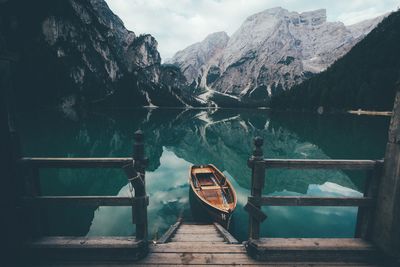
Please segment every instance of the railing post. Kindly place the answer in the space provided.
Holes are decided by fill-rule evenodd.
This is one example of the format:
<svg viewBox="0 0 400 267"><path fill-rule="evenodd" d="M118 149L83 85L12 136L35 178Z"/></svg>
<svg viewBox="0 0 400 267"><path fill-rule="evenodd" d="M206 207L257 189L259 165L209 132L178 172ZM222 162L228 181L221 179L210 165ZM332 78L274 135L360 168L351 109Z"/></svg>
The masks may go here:
<svg viewBox="0 0 400 267"><path fill-rule="evenodd" d="M384 162L383 171L379 188L373 233L372 238L376 245L387 254L400 259L400 80L397 85L392 118L390 124Z"/></svg>
<svg viewBox="0 0 400 267"><path fill-rule="evenodd" d="M253 197L260 198L262 195L262 191L264 186L265 176L265 165L263 161L263 149L262 151L263 139L260 137L255 137L254 140L255 149L254 149L252 157L248 161L248 166L252 169L251 184L251 196ZM249 219L249 238L254 239L259 239L260 235L260 221L250 214ZM257 209L260 210L261 206L257 204L252 205Z"/></svg>
<svg viewBox="0 0 400 267"><path fill-rule="evenodd" d="M148 232L147 211L147 198L145 184L145 169L147 165L148 161L144 154L144 136L142 130L135 131L134 138L135 141L134 146L134 152L133 157L134 163L133 167L135 171L139 176L142 182L138 183L131 182L132 186L134 186L135 190L135 204L132 208L132 210L136 224L136 238L140 240L146 240Z"/></svg>
<svg viewBox="0 0 400 267"><path fill-rule="evenodd" d="M374 212L374 208L368 207L359 207L358 209L356 226L355 235L356 238L361 238L367 240L371 239L373 222L375 216ZM376 205L377 196L379 188L379 184L382 173L382 163L376 162L375 168L368 172L367 177L364 188L364 197L368 197L373 198Z"/></svg>

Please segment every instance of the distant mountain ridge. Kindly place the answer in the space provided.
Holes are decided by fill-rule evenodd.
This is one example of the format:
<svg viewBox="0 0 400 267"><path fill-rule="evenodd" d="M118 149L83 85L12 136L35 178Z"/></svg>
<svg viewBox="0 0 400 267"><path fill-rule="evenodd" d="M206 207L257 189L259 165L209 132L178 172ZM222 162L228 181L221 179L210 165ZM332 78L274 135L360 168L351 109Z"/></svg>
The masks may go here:
<svg viewBox="0 0 400 267"><path fill-rule="evenodd" d="M295 87L291 90L273 98L271 104L272 108L281 109L316 110L320 107L330 110L357 109L379 110L392 111L396 86L400 86L400 11L396 11L387 17L348 53L337 61L325 71Z"/></svg>
<svg viewBox="0 0 400 267"><path fill-rule="evenodd" d="M179 66L189 83L199 88L205 88L235 97L240 101L261 105L266 105L271 97L282 92L324 70L336 60L345 54L380 22L383 17L379 17L349 26L345 26L342 22L327 22L325 9L301 13L293 12L277 7L253 15L247 18L237 31L229 38L225 32L214 33L208 36L201 42L192 45L183 50L178 52L167 62Z"/></svg>

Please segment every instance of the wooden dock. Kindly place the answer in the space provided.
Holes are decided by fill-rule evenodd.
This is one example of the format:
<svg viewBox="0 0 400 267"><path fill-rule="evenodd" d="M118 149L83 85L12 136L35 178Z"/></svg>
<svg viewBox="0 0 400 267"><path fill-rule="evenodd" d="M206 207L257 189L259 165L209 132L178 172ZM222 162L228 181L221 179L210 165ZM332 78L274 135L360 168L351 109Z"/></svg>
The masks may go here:
<svg viewBox="0 0 400 267"><path fill-rule="evenodd" d="M213 265L264 266L381 266L371 264L370 258L376 251L375 247L369 243L360 239L290 239L280 238L264 240L255 243L262 249L268 251L268 257L255 259L247 253L252 250L246 243L241 244L222 227L218 223L210 224L183 223L179 222L169 229L156 243L149 246L148 255L139 261L135 260L136 256L132 254L136 251L137 244L134 240L127 238L114 238L113 240L96 238L80 240L77 238L73 239L57 238L46 238L31 245L32 253L37 255L42 259L52 255L51 260L47 262L36 263L35 266L137 266ZM71 253L68 255L64 254L69 249ZM109 244L113 244L112 251Z"/></svg>

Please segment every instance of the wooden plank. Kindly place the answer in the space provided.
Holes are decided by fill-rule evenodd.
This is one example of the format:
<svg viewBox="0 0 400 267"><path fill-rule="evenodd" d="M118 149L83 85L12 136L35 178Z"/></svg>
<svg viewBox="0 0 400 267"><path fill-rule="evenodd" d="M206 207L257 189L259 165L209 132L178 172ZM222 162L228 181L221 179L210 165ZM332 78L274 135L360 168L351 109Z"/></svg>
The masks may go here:
<svg viewBox="0 0 400 267"><path fill-rule="evenodd" d="M188 238L192 237L195 238L199 236L210 237L216 237L223 238L218 231L213 233L189 233L177 234L173 237Z"/></svg>
<svg viewBox="0 0 400 267"><path fill-rule="evenodd" d="M195 241L191 241L193 242L170 242L162 244L156 244L153 246L158 247L178 247L176 248L183 247L204 247L204 243L199 243ZM213 246L214 247L241 247L244 245L240 244L229 244L224 242L214 241L210 241L208 245L210 248L211 250Z"/></svg>
<svg viewBox="0 0 400 267"><path fill-rule="evenodd" d="M250 258L246 254L240 253L226 253L216 254L194 253L150 253L145 259L138 262L137 264L165 264L188 265L196 264L217 265L227 265L250 264L259 264L258 262Z"/></svg>
<svg viewBox="0 0 400 267"><path fill-rule="evenodd" d="M188 241L183 243L169 243L152 246L149 251L152 253L207 253L211 254L232 253L247 253L243 245L233 245L218 243L222 245L211 245L207 244L205 247L204 243L197 243L193 245L187 245Z"/></svg>
<svg viewBox="0 0 400 267"><path fill-rule="evenodd" d="M50 205L79 205L100 206L131 206L135 204L136 200L135 198L126 197L108 196L40 196L38 197L24 197L23 202L27 205L43 205L41 206Z"/></svg>
<svg viewBox="0 0 400 267"><path fill-rule="evenodd" d="M224 240L222 237L214 235L207 235L201 234L203 235L183 235L174 237L170 240L173 242L192 242L194 241L199 242L215 242L217 241L224 242Z"/></svg>
<svg viewBox="0 0 400 267"><path fill-rule="evenodd" d="M217 229L207 229L209 228L203 229L194 229L188 230L190 229L184 229L178 228L176 232L176 234L194 234L192 233L201 234L210 234L215 233L213 234L218 234L218 233Z"/></svg>
<svg viewBox="0 0 400 267"><path fill-rule="evenodd" d="M179 229L180 230L188 231L201 230L215 230L215 227L212 225L203 225L205 226L201 225L197 226L185 225L181 225Z"/></svg>
<svg viewBox="0 0 400 267"><path fill-rule="evenodd" d="M367 197L356 198L346 197L337 198L335 197L323 197L301 196L270 196L261 198L253 197L249 197L249 202L258 204L264 206L349 206L370 207L374 206L375 202L373 198Z"/></svg>
<svg viewBox="0 0 400 267"><path fill-rule="evenodd" d="M135 237L100 237L68 236L51 236L47 237L43 237L35 240L31 242L26 243L26 247L37 249L49 248L54 249L61 248L59 249L92 248L134 248L138 247L142 245L143 241L135 240Z"/></svg>
<svg viewBox="0 0 400 267"><path fill-rule="evenodd" d="M182 221L180 218L179 220L166 231L167 232L163 234L161 238L157 240L157 244L158 242L159 244L168 242L171 238L171 237L175 235L176 231L178 230L180 225L181 225Z"/></svg>
<svg viewBox="0 0 400 267"><path fill-rule="evenodd" d="M258 240L251 239L247 242L246 247L248 253L255 259L269 262L270 261L287 261L302 262L306 261L323 262L334 262L338 261L345 262L366 262L370 263L381 262L381 256L372 244L360 239L336 238L262 238Z"/></svg>
<svg viewBox="0 0 400 267"><path fill-rule="evenodd" d="M131 163L133 159L131 158L44 158L24 157L19 160L19 164L31 166L38 168L121 168L125 165Z"/></svg>
<svg viewBox="0 0 400 267"><path fill-rule="evenodd" d="M277 267L275 266L284 267L294 267L292 266L301 267L308 267L312 266L319 267L336 267L341 266L356 267L382 267L382 264L374 264L351 262L336 262L332 263L322 262L303 262L299 263L289 262L259 262L253 263L241 264L239 265L244 267L249 266L270 266ZM107 263L101 262L94 262L92 261L89 266L94 267L129 267L133 266L137 267L146 266L155 266L174 267L178 266L175 264L153 263L148 263L144 262L139 264L135 262L136 263L130 263L114 261L107 261ZM71 263L60 262L56 263L42 265L33 265L34 267L38 266L55 267L87 267L89 263ZM190 264L190 266L194 267L211 266L231 266L231 264L219 263L217 264Z"/></svg>
<svg viewBox="0 0 400 267"><path fill-rule="evenodd" d="M230 244L238 244L239 242L224 228L218 223L215 222L214 225L227 243Z"/></svg>
<svg viewBox="0 0 400 267"><path fill-rule="evenodd" d="M81 261L85 262L119 260L120 261L134 261L144 257L147 253L148 249L148 243L142 240L138 241L134 238L124 237L45 237L25 244L22 250L23 260L26 261L24 266L31 266L39 263L69 262L77 262Z"/></svg>
<svg viewBox="0 0 400 267"><path fill-rule="evenodd" d="M250 240L256 247L270 250L279 249L277 250L286 249L316 250L322 250L326 249L339 250L345 249L374 250L375 248L371 243L361 239L349 238L260 238L259 240Z"/></svg>
<svg viewBox="0 0 400 267"><path fill-rule="evenodd" d="M305 159L307 160L299 159L264 159L264 163L267 168L275 168L298 169L325 169L360 170L370 170L374 168L378 164L383 161L377 160L321 160Z"/></svg>

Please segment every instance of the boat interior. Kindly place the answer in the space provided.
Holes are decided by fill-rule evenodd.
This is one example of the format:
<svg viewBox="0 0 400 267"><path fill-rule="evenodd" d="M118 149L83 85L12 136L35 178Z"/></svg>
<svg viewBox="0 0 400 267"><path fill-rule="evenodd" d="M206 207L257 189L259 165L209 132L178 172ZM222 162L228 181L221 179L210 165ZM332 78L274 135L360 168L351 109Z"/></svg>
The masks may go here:
<svg viewBox="0 0 400 267"><path fill-rule="evenodd" d="M228 212L234 209L234 199L232 191L227 181L226 180L225 176L221 175L215 170L210 166L204 166L198 167L194 166L191 173L192 177L193 184L197 194L213 206Z"/></svg>

